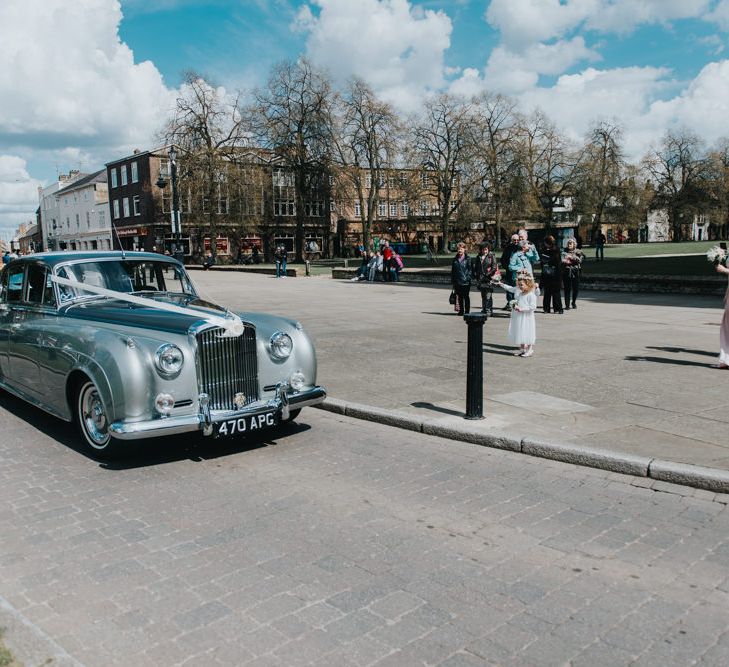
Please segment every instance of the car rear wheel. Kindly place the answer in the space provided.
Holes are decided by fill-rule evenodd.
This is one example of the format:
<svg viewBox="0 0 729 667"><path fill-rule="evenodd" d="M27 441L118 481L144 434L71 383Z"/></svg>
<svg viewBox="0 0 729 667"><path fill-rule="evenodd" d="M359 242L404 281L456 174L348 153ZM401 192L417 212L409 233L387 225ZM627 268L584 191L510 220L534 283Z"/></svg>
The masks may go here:
<svg viewBox="0 0 729 667"><path fill-rule="evenodd" d="M98 390L92 381L86 379L80 383L76 394L75 409L76 420L80 431L86 445L90 450L92 454L100 458L112 458L117 452L117 443L112 439L109 429L109 423L106 410Z"/></svg>

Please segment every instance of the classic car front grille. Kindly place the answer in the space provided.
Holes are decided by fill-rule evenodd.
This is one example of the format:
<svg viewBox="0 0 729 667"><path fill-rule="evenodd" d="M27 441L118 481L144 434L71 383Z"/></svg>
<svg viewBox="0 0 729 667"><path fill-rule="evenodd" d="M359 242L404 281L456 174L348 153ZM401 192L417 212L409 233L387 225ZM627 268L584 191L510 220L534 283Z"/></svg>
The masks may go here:
<svg viewBox="0 0 729 667"><path fill-rule="evenodd" d="M205 330L197 335L199 379L200 391L208 394L210 398L210 408L216 410L233 410L239 408L234 402L235 394L242 393L245 397L245 405L257 401L259 397L258 382L255 328L246 324L243 335L236 337L226 337L221 335L224 330L218 327Z"/></svg>

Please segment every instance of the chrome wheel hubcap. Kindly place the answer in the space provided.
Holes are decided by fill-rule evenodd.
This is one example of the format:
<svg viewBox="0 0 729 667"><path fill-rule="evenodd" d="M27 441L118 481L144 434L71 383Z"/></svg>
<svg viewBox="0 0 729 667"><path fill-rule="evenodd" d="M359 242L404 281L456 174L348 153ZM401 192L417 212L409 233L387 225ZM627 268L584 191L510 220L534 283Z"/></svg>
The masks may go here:
<svg viewBox="0 0 729 667"><path fill-rule="evenodd" d="M110 438L106 413L103 404L96 388L92 385L88 385L83 389L80 401L80 405L81 419L84 429L90 440L92 445L98 448L103 448L108 442Z"/></svg>

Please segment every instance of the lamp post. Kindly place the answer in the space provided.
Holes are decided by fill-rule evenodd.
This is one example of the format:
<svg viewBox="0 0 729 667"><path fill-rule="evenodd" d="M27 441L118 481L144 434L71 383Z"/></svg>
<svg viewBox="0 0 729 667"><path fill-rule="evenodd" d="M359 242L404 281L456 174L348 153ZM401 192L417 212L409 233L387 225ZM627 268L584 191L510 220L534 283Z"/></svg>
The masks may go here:
<svg viewBox="0 0 729 667"><path fill-rule="evenodd" d="M174 241L173 256L181 262L184 260L184 251L181 244L181 225L177 184L177 163L176 165L177 152L174 146L171 146L168 151L170 163L170 177L172 194L171 209L171 229ZM167 180L160 174L156 185L161 188L165 188L167 184Z"/></svg>

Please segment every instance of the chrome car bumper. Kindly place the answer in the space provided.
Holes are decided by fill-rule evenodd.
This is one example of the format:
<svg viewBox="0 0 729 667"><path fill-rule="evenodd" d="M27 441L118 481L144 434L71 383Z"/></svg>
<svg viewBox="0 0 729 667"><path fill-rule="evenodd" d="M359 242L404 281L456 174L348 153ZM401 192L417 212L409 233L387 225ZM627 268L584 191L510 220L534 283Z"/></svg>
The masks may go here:
<svg viewBox="0 0 729 667"><path fill-rule="evenodd" d="M324 387L317 386L310 389L290 394L282 387L277 389L276 395L272 400L253 403L240 410L230 411L209 410L205 394L200 396L201 411L197 414L169 417L161 417L151 420L135 422L118 421L110 424L109 429L113 437L124 440L140 439L179 434L194 431L200 431L205 435L213 434L212 424L228 420L268 413L272 411L280 412L283 420L287 419L290 411L317 404L325 401L326 393Z"/></svg>

